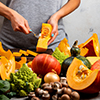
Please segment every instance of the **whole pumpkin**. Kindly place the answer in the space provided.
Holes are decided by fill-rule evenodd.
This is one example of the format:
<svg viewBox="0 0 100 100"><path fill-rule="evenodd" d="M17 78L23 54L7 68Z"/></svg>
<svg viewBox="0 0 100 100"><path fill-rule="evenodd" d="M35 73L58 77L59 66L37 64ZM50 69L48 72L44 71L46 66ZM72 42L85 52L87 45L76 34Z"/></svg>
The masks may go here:
<svg viewBox="0 0 100 100"><path fill-rule="evenodd" d="M40 75L44 76L46 73L54 71L59 75L61 71L61 66L57 59L51 55L49 54L41 54L37 55L33 60L32 63L32 70L39 75Z"/></svg>

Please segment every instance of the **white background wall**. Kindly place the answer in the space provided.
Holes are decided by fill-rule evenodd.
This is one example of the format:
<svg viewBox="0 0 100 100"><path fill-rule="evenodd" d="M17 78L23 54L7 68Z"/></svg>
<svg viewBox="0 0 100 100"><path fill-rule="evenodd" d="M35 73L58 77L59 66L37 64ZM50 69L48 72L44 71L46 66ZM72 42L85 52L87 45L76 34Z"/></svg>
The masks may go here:
<svg viewBox="0 0 100 100"><path fill-rule="evenodd" d="M66 31L69 37L69 43L71 47L72 45L76 39L77 40L79 41L79 44L84 42L89 38L91 37L93 33L97 33L98 34L99 42L100 40L100 0L81 0L81 4L80 5L75 11L68 15L69 16L64 17L64 22ZM1 17L0 16L1 21L0 19L0 27L2 26L2 22L3 18ZM63 0L63 4L64 4L69 0ZM6 0L1 0L0 1L2 1L4 4Z"/></svg>
<svg viewBox="0 0 100 100"><path fill-rule="evenodd" d="M68 33L69 39L69 43L71 46L76 39L79 41L79 44L84 42L89 38L91 37L93 33L97 33L98 35L99 41L100 43L100 0L81 0L81 3L79 7L73 12L64 18L64 22L66 31ZM63 4L64 3L67 1L65 0L64 0Z"/></svg>

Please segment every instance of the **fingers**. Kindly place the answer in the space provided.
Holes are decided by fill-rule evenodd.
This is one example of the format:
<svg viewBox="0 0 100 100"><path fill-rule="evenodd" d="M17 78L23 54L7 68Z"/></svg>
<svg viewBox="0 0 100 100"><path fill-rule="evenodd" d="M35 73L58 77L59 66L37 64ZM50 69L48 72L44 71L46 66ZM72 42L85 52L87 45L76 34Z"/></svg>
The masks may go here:
<svg viewBox="0 0 100 100"><path fill-rule="evenodd" d="M21 32L26 33L24 34L29 34L30 33L29 29L30 31L30 28L28 24L27 20L25 20L24 24L19 26Z"/></svg>
<svg viewBox="0 0 100 100"><path fill-rule="evenodd" d="M54 41L58 34L58 30L56 33L53 33L51 34L51 38L48 42L48 46L49 45Z"/></svg>
<svg viewBox="0 0 100 100"><path fill-rule="evenodd" d="M27 21L25 21L24 24L19 24L19 25L15 27L14 31L18 31L22 32L26 34L29 34L30 33L29 29L30 31L30 28Z"/></svg>

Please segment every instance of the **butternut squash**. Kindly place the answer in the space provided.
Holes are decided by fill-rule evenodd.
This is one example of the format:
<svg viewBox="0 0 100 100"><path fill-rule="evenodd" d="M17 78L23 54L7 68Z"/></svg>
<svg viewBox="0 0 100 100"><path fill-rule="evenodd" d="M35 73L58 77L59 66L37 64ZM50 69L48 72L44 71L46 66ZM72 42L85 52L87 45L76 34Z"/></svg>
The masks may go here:
<svg viewBox="0 0 100 100"><path fill-rule="evenodd" d="M47 50L48 46L48 42L51 38L52 26L51 25L47 23L43 23L42 26L41 32L41 36L39 38L37 43L36 50L38 52L45 52Z"/></svg>

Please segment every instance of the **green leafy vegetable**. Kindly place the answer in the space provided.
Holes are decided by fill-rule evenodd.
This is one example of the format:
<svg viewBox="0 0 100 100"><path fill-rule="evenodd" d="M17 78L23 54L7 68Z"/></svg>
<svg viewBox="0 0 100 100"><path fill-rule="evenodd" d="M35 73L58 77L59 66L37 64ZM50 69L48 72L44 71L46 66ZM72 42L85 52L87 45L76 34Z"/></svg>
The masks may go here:
<svg viewBox="0 0 100 100"><path fill-rule="evenodd" d="M9 92L5 95L9 98L13 98L12 97L16 96L16 92Z"/></svg>
<svg viewBox="0 0 100 100"><path fill-rule="evenodd" d="M52 57L53 55L59 62L61 66L63 62L67 57L68 59L69 55L64 55L64 52L61 52L58 47L56 47L54 52L52 53Z"/></svg>
<svg viewBox="0 0 100 100"><path fill-rule="evenodd" d="M6 96L5 92L7 92L10 88L10 83L8 81L4 80L0 80L0 100L8 100L10 99Z"/></svg>
<svg viewBox="0 0 100 100"><path fill-rule="evenodd" d="M0 100L9 100L9 98L3 94L1 95L0 96Z"/></svg>
<svg viewBox="0 0 100 100"><path fill-rule="evenodd" d="M10 89L10 83L8 81L0 80L0 85L1 83L0 87L0 91L4 92L3 93Z"/></svg>

